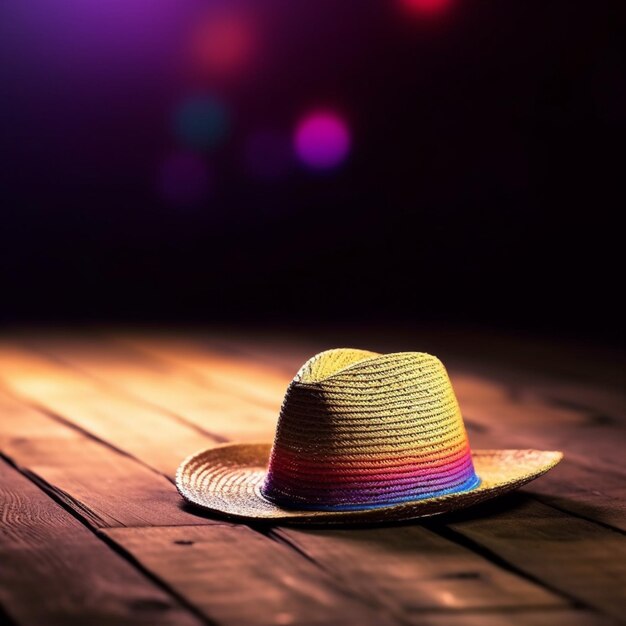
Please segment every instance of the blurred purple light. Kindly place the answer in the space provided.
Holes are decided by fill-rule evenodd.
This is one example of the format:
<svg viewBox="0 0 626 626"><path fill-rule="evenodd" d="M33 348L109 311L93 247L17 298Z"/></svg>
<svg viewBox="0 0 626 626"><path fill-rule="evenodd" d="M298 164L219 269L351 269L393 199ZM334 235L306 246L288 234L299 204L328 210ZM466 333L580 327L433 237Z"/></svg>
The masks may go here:
<svg viewBox="0 0 626 626"><path fill-rule="evenodd" d="M245 151L245 163L248 170L254 178L269 181L278 180L287 174L292 162L292 148L288 137L276 131L270 130L260 130L251 135L246 142Z"/></svg>
<svg viewBox="0 0 626 626"><path fill-rule="evenodd" d="M350 135L347 125L339 115L329 110L317 110L306 115L298 124L295 133L294 141L296 152L303 163L314 169L331 169L341 164L348 155L350 148Z"/></svg>
<svg viewBox="0 0 626 626"><path fill-rule="evenodd" d="M125 77L140 78L148 83L152 76L148 70L157 66L161 72L175 51L177 34L180 29L181 14L191 15L190 9L178 3L149 0L109 0L102 2L79 0L38 0L33 2L3 2L1 8L0 22L4 27L0 36L3 45L8 45L30 71L44 69L74 80L83 75L122 82Z"/></svg>
<svg viewBox="0 0 626 626"><path fill-rule="evenodd" d="M207 196L210 189L211 178L206 163L197 155L190 153L175 153L166 159L160 167L158 183L158 190L165 201L174 206L189 207L200 204Z"/></svg>

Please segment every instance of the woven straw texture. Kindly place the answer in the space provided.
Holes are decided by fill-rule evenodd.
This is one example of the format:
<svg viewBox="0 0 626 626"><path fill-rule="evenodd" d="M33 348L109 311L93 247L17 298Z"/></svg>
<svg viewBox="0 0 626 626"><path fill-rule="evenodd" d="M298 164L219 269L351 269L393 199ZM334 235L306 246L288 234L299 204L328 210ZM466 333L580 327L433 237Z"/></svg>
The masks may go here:
<svg viewBox="0 0 626 626"><path fill-rule="evenodd" d="M432 514L471 504L519 486L546 471L560 460L560 453L531 451L485 451L472 454L455 394L443 364L430 354L412 352L381 355L361 350L337 349L317 354L302 367L286 391L271 452L269 444L221 446L190 458L181 465L177 477L178 489L188 501L230 516L291 520L340 521L397 519Z"/></svg>
<svg viewBox="0 0 626 626"><path fill-rule="evenodd" d="M530 450L478 450L473 453L474 463L481 480L479 487L469 491L376 508L340 511L316 511L284 509L264 498L260 490L265 478L271 443L259 444L225 444L199 453L187 459L179 469L176 482L180 492L187 501L220 516L235 520L279 520L283 523L336 524L374 523L407 520L455 511L484 501L511 491L542 475L557 464L562 458L561 452Z"/></svg>
<svg viewBox="0 0 626 626"><path fill-rule="evenodd" d="M320 353L305 364L287 390L282 408L263 492L266 498L292 508L334 508L391 503L475 487L477 483L461 413L444 366L433 356L420 353L400 353L383 355L357 350L340 349Z"/></svg>

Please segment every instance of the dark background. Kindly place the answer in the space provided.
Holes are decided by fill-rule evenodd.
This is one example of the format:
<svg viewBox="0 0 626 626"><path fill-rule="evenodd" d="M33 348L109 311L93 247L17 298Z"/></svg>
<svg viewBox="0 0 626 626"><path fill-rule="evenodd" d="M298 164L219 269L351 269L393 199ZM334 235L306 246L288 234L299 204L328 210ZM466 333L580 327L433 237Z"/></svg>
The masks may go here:
<svg viewBox="0 0 626 626"><path fill-rule="evenodd" d="M0 319L4 324L101 322L184 323L230 322L246 325L449 323L504 328L612 343L619 339L622 315L616 301L622 290L623 235L615 220L624 210L624 158L626 106L624 3L556 0L459 0L426 16L390 0L257 1L225 4L251 18L257 43L248 65L231 76L197 76L185 64L181 41L205 11L220 11L220 2L117 0L105 3L43 1L2 3L0 10L0 120L2 163L0 174ZM191 206L174 206L159 195L156 179L160 161L177 147L170 123L172 108L188 93L209 89L228 103L232 121L228 138L219 148L200 155L212 172L211 193ZM254 180L241 162L242 147L253 129L270 126L289 135L302 113L318 104L342 111L353 135L350 156L339 169L322 173L309 171L295 160L284 177L273 182Z"/></svg>

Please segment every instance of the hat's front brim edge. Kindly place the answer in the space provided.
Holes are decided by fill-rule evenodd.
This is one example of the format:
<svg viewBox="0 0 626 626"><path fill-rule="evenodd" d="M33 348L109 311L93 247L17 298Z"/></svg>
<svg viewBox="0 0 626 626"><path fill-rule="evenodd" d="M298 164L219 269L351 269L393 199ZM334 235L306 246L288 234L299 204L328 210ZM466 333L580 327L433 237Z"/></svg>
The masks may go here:
<svg viewBox="0 0 626 626"><path fill-rule="evenodd" d="M271 448L269 443L254 443L238 444L226 443L204 450L185 459L178 469L176 477L176 488L187 502L213 514L234 521L279 522L290 524L362 524L409 520L451 512L477 504L512 491L537 478L555 466L563 457L562 452L535 450L472 450L473 462L481 483L471 490L372 508L330 511L286 509L264 498L260 491Z"/></svg>

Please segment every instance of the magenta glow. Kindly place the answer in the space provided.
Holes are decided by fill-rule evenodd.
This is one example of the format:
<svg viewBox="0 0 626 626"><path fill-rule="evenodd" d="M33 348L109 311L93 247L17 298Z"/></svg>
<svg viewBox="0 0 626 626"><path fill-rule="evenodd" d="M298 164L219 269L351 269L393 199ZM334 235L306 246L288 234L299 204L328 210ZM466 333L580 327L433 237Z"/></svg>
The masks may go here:
<svg viewBox="0 0 626 626"><path fill-rule="evenodd" d="M302 162L313 169L331 169L340 165L349 154L351 142L350 134L347 124L341 116L331 110L318 110L309 113L303 117L296 127L294 138L295 151Z"/></svg>
<svg viewBox="0 0 626 626"><path fill-rule="evenodd" d="M417 14L426 15L439 13L449 8L452 3L452 0L401 0L401 3L409 10Z"/></svg>

